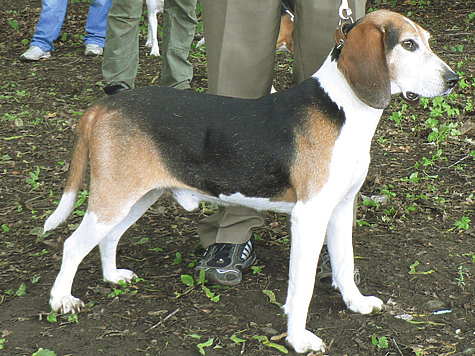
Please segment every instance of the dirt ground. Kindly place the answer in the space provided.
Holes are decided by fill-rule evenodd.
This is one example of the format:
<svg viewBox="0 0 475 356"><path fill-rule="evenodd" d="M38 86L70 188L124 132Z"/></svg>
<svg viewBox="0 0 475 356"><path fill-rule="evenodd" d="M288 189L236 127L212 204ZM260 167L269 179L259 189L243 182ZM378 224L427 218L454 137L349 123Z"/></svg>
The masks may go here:
<svg viewBox="0 0 475 356"><path fill-rule="evenodd" d="M89 4L78 0L71 4L52 60L35 63L21 63L19 57L31 40L40 12L41 2L37 0L3 0L0 6L0 232L0 355L30 355L42 349L39 355L217 355L280 355L284 354L286 319L279 305L285 303L290 243L283 216L270 213L264 227L255 231L258 259L254 269L245 272L243 283L235 288L208 287L220 299L214 302L201 286L189 287L184 282L203 251L198 244L196 223L214 209L207 205L189 214L169 198L163 198L123 236L118 254L118 265L135 271L141 279L132 285L114 286L102 281L99 253L96 249L81 263L72 292L88 304L76 318L51 314L48 302L49 292L60 266L63 242L77 226L86 207L85 190L74 213L67 222L44 237L40 229L60 198L67 171L75 123L93 101L103 96L100 58L84 57L82 38ZM370 171L362 190L354 236L356 262L362 274L361 292L380 297L387 305L379 315L359 315L348 312L337 291L315 289L307 326L325 341L330 355L475 355L475 216L474 212L475 148L475 119L471 104L475 87L474 1L368 1L373 9L387 8L410 16L433 33L432 46L438 54L462 75L463 80L449 99L411 108L395 97L385 113L374 138ZM136 86L159 84L161 59L149 56L145 44L146 25L141 27L141 61ZM278 53L275 85L278 90L291 86L291 55ZM192 60L195 68L194 89L206 92L206 57L204 51L192 50ZM391 198L380 204L366 197L373 196Z"/></svg>

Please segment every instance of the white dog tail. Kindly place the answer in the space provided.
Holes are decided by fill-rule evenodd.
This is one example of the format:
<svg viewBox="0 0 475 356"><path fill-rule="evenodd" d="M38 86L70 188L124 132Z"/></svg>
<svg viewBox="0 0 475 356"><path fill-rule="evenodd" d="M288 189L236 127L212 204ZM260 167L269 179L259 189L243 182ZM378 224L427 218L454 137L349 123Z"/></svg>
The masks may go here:
<svg viewBox="0 0 475 356"><path fill-rule="evenodd" d="M74 148L69 172L64 191L58 206L51 216L46 221L44 227L44 232L51 230L57 227L60 223L64 222L69 215L73 210L80 187L85 175L88 161L89 149L89 133L92 122L95 116L95 110L89 110L81 119L78 124L76 134L76 140Z"/></svg>

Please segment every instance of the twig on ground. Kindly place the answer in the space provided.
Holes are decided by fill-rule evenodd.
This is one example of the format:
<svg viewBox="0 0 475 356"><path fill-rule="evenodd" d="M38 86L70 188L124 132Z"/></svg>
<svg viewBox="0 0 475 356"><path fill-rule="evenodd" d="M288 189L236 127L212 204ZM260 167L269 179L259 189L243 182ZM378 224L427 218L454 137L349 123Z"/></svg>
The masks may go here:
<svg viewBox="0 0 475 356"><path fill-rule="evenodd" d="M179 308L176 309L176 310L171 313L163 319L156 324L151 327L147 330L144 332L147 333L160 325L174 315L181 309Z"/></svg>

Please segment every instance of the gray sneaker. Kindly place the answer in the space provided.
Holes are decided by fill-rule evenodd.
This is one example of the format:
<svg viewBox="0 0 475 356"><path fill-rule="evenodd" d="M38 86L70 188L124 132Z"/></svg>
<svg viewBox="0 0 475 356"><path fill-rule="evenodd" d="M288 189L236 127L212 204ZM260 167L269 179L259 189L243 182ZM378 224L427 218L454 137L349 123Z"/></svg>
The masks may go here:
<svg viewBox="0 0 475 356"><path fill-rule="evenodd" d="M236 286L242 281L242 271L252 265L256 259L256 255L253 249L253 245L254 239L252 238L247 243L241 244L215 243L207 248L202 259L195 268L195 276L198 280L201 270L205 269L205 277L210 283L228 286Z"/></svg>
<svg viewBox="0 0 475 356"><path fill-rule="evenodd" d="M103 48L96 44L88 44L86 45L85 54L87 56L99 56L103 55Z"/></svg>
<svg viewBox="0 0 475 356"><path fill-rule="evenodd" d="M44 51L40 48L36 46L30 46L30 48L24 53L20 56L20 60L26 62L34 61L38 61L42 59L50 59L51 57L50 51Z"/></svg>
<svg viewBox="0 0 475 356"><path fill-rule="evenodd" d="M327 245L323 245L319 259L316 276L316 284L318 288L328 289L332 287L332 271L329 253ZM357 266L354 266L354 280L356 285L359 285L361 280L359 269Z"/></svg>

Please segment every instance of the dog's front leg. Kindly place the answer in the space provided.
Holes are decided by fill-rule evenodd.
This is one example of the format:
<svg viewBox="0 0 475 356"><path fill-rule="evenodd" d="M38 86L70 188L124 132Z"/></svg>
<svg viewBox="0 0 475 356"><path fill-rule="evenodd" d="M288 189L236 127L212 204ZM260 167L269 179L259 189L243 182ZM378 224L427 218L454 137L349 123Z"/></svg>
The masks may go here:
<svg viewBox="0 0 475 356"><path fill-rule="evenodd" d="M333 286L341 292L343 298L349 309L355 312L366 314L379 312L383 306L383 302L378 298L371 296L363 296L356 285L354 279L354 261L352 241L353 200L355 195L348 195L336 206L334 210L328 226L326 239L332 266Z"/></svg>
<svg viewBox="0 0 475 356"><path fill-rule="evenodd" d="M324 204L324 200L314 198L306 203L297 202L292 212L291 219L292 224L291 228L292 236L287 300L284 309L288 317L288 331L287 342L298 352L313 351L325 351L325 346L322 340L305 328L306 324L309 305L312 297L319 254L325 237L325 231L331 212L331 208Z"/></svg>

